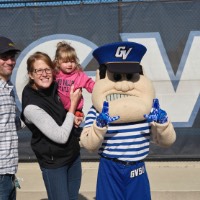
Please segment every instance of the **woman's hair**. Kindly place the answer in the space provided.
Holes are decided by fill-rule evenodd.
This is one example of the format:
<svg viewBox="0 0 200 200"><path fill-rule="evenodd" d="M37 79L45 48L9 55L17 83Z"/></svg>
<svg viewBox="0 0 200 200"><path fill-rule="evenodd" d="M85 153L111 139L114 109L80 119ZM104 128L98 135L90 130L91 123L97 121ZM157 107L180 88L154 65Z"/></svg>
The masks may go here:
<svg viewBox="0 0 200 200"><path fill-rule="evenodd" d="M30 56L27 60L27 71L28 73L32 73L34 70L34 64L36 60L41 60L45 62L52 70L54 70L54 66L52 61L50 57L45 53L41 52L37 51L39 52L36 52ZM33 84L34 81L33 80L29 78L29 84Z"/></svg>
<svg viewBox="0 0 200 200"><path fill-rule="evenodd" d="M57 43L57 50L56 48L55 58L53 62L56 72L57 71L61 70L59 68L59 61L66 62L70 61L74 61L76 65L76 70L81 71L82 71L82 69L80 65L78 57L74 48L68 43L64 41Z"/></svg>

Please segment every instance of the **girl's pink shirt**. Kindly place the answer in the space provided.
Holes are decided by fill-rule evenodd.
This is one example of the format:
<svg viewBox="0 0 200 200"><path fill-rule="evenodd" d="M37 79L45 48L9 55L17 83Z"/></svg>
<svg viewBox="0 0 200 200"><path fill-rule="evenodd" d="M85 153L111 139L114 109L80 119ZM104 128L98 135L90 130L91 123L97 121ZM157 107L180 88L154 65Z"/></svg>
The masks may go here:
<svg viewBox="0 0 200 200"><path fill-rule="evenodd" d="M81 71L76 71L70 74L66 74L61 71L60 72L56 74L55 79L58 84L58 94L66 110L69 110L70 106L70 93L71 85L74 84L74 89L83 88L84 88L90 93L92 93L95 82L83 72ZM82 110L84 104L84 100L83 97L82 97L79 102L77 108L77 110Z"/></svg>

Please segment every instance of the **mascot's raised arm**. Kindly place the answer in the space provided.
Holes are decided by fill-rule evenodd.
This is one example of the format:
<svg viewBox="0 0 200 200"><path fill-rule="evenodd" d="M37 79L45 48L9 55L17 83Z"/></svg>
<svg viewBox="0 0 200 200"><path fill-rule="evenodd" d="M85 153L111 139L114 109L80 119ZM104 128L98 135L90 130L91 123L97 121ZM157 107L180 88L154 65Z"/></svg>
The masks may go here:
<svg viewBox="0 0 200 200"><path fill-rule="evenodd" d="M160 108L159 100L155 98L155 92L152 82L143 74L143 68L140 64L142 58L147 51L146 47L140 44L132 42L118 42L105 45L98 48L92 53L99 64L99 68L96 74L96 80L92 95L92 101L93 105L87 114L83 131L80 138L80 145L90 151L98 150L100 157L99 171L98 173L96 197L97 200L149 200L151 199L149 182L145 166L144 159L148 156L150 140L152 138L154 142L160 146L167 147L174 143L176 136L173 126L168 117L166 112Z"/></svg>

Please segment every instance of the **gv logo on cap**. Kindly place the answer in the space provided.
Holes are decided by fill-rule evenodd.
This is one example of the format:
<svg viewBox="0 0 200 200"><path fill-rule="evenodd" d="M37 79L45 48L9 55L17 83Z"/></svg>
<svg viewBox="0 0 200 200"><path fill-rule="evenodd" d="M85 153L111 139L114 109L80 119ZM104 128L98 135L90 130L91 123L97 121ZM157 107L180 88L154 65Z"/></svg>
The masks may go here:
<svg viewBox="0 0 200 200"><path fill-rule="evenodd" d="M125 48L125 46L121 46L119 47L118 47L116 52L115 57L119 57L120 58L121 57L124 61L126 59L132 49L133 48L129 48L127 51Z"/></svg>

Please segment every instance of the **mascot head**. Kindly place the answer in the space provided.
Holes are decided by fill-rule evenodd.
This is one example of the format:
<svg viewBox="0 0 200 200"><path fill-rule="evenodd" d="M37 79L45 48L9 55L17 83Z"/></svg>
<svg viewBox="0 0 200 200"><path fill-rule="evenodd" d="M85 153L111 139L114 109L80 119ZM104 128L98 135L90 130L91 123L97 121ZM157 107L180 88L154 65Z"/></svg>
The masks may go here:
<svg viewBox="0 0 200 200"><path fill-rule="evenodd" d="M101 113L103 103L105 100L109 102L109 112L110 116L120 116L120 119L115 122L118 123L122 123L135 122L144 120L144 114L150 113L152 106L153 99L155 98L155 94L153 86L151 81L144 75L142 65L141 67L140 63L143 57L147 50L143 45L137 43L131 42L116 42L118 43L113 43L102 46L96 49L93 53L94 58L98 61L99 65L96 75L96 82L93 90L92 97L92 101L95 108Z"/></svg>

